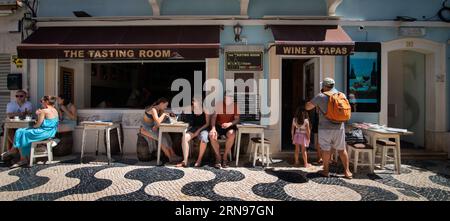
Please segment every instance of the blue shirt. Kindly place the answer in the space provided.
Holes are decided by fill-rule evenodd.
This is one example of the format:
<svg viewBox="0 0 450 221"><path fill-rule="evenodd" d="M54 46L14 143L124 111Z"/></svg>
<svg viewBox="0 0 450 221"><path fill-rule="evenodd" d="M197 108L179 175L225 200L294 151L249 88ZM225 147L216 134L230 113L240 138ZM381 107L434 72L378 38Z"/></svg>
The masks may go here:
<svg viewBox="0 0 450 221"><path fill-rule="evenodd" d="M26 111L32 113L33 109L32 104L31 102L27 101L21 106L15 101L11 101L13 102L9 102L7 105L6 113L22 113Z"/></svg>

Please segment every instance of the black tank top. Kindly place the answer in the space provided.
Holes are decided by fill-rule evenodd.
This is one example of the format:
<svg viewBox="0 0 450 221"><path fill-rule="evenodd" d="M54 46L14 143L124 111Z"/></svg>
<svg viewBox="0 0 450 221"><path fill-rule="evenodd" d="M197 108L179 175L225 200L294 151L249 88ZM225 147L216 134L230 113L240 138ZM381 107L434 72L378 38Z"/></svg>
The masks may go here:
<svg viewBox="0 0 450 221"><path fill-rule="evenodd" d="M203 111L201 115L197 115L193 113L191 114L192 120L192 125L190 126L196 127L200 127L206 124L205 115L205 114Z"/></svg>

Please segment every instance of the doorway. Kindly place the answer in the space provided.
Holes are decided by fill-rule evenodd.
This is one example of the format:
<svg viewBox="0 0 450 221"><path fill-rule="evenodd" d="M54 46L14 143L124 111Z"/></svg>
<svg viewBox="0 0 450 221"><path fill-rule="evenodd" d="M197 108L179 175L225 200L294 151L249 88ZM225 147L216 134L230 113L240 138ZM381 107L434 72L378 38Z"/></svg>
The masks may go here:
<svg viewBox="0 0 450 221"><path fill-rule="evenodd" d="M389 61L388 74L388 89L389 93L388 100L388 127L409 129L407 130L414 132L414 136L403 136L401 142L402 148L416 148L423 149L425 145L425 111L426 107L425 103L426 71L426 55L418 52L406 50L397 50L389 53L388 57Z"/></svg>
<svg viewBox="0 0 450 221"><path fill-rule="evenodd" d="M318 89L319 75L319 58L300 58L298 59L282 59L282 119L281 138L282 150L289 151L294 149L294 145L292 144L291 131L292 120L296 110L299 106L312 99ZM312 138L311 142L314 142Z"/></svg>

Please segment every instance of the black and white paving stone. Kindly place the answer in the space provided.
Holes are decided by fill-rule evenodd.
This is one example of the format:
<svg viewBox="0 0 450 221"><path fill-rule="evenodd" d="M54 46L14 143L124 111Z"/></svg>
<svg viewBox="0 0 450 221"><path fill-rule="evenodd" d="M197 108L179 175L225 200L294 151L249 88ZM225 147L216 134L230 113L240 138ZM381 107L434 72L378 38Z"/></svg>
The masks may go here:
<svg viewBox="0 0 450 221"><path fill-rule="evenodd" d="M199 168L177 168L173 166L154 166L154 163L143 163L133 159L120 159L109 165L95 160L79 165L79 159L75 158L51 164L37 164L30 168L22 168L10 169L0 164L0 200L16 201L48 201L52 200L65 201L168 201L205 201L209 200L218 201L246 201L250 200L265 201L299 201L308 200L331 201L389 201L393 200L406 201L450 201L450 180L449 161L430 160L426 161L404 161L402 165L402 173L398 175L394 173L392 165L388 165L384 170L376 168L375 174L369 174L367 169L361 168L352 180L342 179L342 166L331 166L331 172L332 176L327 178L321 177L317 173L322 167L299 168L286 165L268 168L256 167L233 167L219 170L207 165Z"/></svg>

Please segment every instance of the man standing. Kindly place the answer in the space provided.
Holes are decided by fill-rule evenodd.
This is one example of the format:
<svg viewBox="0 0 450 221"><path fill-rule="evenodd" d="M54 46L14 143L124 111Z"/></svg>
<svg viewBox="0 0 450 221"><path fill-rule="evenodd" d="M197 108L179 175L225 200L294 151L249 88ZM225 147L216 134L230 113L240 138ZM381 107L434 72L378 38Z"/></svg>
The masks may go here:
<svg viewBox="0 0 450 221"><path fill-rule="evenodd" d="M220 169L220 166L227 168L228 166L227 156L230 152L235 140L235 134L237 129L236 124L238 124L240 120L238 104L233 101L233 94L231 91L227 91L224 95L224 101L220 102L216 105L215 112L211 118L211 130L209 134L211 144L213 147L216 157L216 162L215 167ZM221 166L220 162L220 148L218 140L219 136L226 136L225 152L224 152Z"/></svg>
<svg viewBox="0 0 450 221"><path fill-rule="evenodd" d="M306 104L306 110L313 110L316 106L319 110L319 116L318 137L320 148L322 152L323 168L321 175L328 177L329 175L329 164L332 148L337 150L344 167L344 177L350 179L352 178L352 174L349 170L349 161L346 149L345 134L345 127L343 122L337 122L330 119L330 113L328 113L329 101L331 96L337 95L346 100L345 95L335 89L335 81L331 78L325 78L322 83L322 92L315 96L311 101Z"/></svg>

